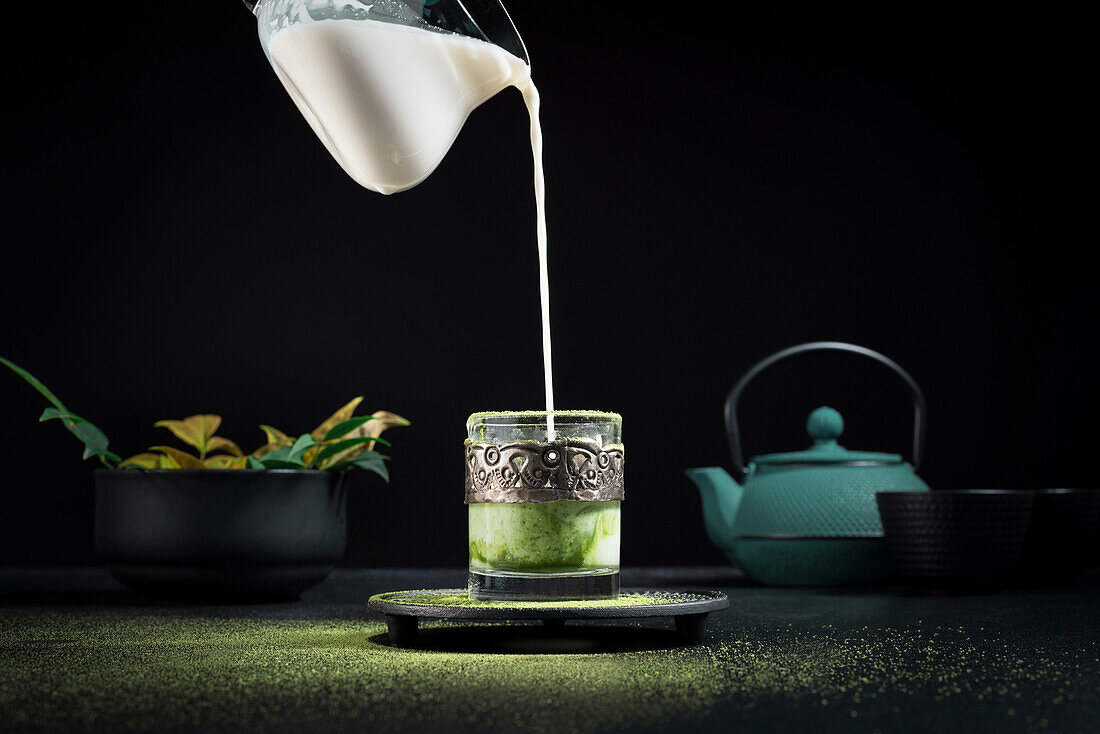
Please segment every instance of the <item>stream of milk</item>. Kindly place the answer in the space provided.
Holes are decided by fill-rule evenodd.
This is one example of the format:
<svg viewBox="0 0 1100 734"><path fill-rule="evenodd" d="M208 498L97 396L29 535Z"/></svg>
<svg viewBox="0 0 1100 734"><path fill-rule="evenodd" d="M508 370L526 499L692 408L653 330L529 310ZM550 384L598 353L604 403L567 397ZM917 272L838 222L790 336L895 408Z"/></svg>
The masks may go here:
<svg viewBox="0 0 1100 734"><path fill-rule="evenodd" d="M555 438L549 298L548 253L539 94L531 78L530 69L522 60L493 44L468 37L380 21L332 20L289 25L271 37L267 50L274 69L297 106L328 151L354 180L367 188L385 194L407 190L424 180L438 165L474 108L510 85L520 90L530 116L530 134L533 159L546 408L550 441Z"/></svg>

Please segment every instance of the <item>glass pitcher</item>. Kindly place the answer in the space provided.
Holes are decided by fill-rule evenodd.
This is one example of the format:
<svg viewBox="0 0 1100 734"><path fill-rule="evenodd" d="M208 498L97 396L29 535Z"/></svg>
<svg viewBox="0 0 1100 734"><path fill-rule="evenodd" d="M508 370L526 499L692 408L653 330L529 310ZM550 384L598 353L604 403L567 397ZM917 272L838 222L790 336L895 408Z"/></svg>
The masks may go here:
<svg viewBox="0 0 1100 734"><path fill-rule="evenodd" d="M472 110L508 86L526 87L531 79L527 51L504 6L495 0L244 0L257 17L260 41L276 74L324 146L351 177L366 188L385 194L406 190L421 182L438 166Z"/></svg>

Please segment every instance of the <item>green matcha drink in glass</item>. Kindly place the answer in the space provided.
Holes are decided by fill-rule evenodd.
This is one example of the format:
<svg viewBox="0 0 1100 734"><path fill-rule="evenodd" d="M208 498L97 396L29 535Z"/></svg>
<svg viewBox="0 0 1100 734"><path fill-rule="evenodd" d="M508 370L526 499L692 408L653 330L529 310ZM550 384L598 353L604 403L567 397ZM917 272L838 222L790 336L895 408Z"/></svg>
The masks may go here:
<svg viewBox="0 0 1100 734"><path fill-rule="evenodd" d="M588 411L478 412L467 420L465 503L469 506L469 593L472 598L481 600L600 599L619 595L620 504L623 497L623 447L621 437L621 418L618 414Z"/></svg>

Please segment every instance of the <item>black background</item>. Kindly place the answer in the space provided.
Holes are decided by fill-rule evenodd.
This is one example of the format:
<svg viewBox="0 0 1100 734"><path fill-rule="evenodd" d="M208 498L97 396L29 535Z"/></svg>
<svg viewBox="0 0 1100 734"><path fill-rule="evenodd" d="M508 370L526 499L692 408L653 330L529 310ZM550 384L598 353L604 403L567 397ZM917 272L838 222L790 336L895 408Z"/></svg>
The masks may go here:
<svg viewBox="0 0 1100 734"><path fill-rule="evenodd" d="M690 4L659 12L642 4L569 6L513 0L510 10L527 43L543 102L558 407L621 411L630 461L622 547L625 565L722 562L702 533L698 495L681 473L685 467L730 463L721 421L721 400L739 374L768 353L804 340L839 339L877 348L906 367L926 391L930 413L925 479L935 488L1096 485L1095 270L1087 254L1095 244L1092 40L1079 17L904 8L867 12ZM525 108L511 89L477 109L438 170L415 190L387 198L358 188L324 151L267 65L251 14L229 0L217 3L102 4L80 18L27 17L27 46L6 46L6 247L0 267L0 352L36 373L74 410L103 427L117 453L133 453L169 437L152 422L207 411L225 416L223 432L249 450L261 442L259 422L302 433L355 395L412 419L413 427L391 432L393 484L358 476L351 497L348 565L464 565L461 446L466 415L480 409L538 409L542 394L533 196ZM0 376L0 440L5 462L0 509L0 563L91 563L92 465L60 425L35 423L45 401L11 374ZM744 400L743 417L748 454L802 448L806 413L821 403L837 406L848 420L843 443L857 449L909 451L910 407L901 384L872 363L829 354L786 364L761 378Z"/></svg>

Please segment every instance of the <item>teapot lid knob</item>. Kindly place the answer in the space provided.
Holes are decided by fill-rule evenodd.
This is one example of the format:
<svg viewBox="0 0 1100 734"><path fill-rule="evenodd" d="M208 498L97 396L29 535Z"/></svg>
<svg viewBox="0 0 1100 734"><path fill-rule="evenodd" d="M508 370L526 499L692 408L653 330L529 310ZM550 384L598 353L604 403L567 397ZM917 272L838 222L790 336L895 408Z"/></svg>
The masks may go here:
<svg viewBox="0 0 1100 734"><path fill-rule="evenodd" d="M812 411L807 420L806 428L808 433L816 442L827 441L835 441L842 434L844 427L844 422L840 413L831 407L823 406Z"/></svg>

